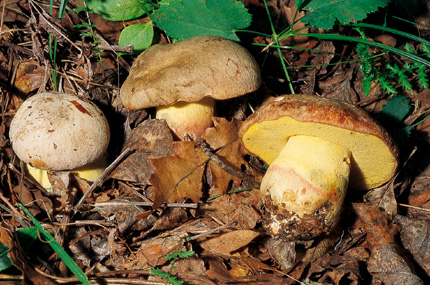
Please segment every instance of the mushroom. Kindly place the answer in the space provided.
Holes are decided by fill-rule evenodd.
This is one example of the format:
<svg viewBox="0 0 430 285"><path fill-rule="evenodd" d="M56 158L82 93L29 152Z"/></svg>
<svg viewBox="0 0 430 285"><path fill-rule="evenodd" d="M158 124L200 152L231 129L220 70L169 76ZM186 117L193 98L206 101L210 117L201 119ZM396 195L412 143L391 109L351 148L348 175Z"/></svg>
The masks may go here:
<svg viewBox="0 0 430 285"><path fill-rule="evenodd" d="M211 126L215 107L215 100L224 100L240 96L254 91L260 87L261 79L258 64L249 52L239 44L223 38L211 36L200 36L172 44L160 44L150 47L137 57L132 66L129 75L121 87L120 95L123 105L130 110L136 110L145 108L156 107L156 118L165 119L172 130L180 139L184 139L188 133L194 139L198 139L205 129Z"/></svg>
<svg viewBox="0 0 430 285"><path fill-rule="evenodd" d="M330 233L338 224L343 202L347 189L366 190L382 185L394 176L398 165L398 149L386 131L364 111L357 107L338 100L323 98L312 95L284 95L267 100L258 110L246 120L241 129L243 146L250 152L258 156L269 165L260 185L261 200L269 217L265 223L265 227L272 236L288 240L305 240Z"/></svg>
<svg viewBox="0 0 430 285"><path fill-rule="evenodd" d="M24 162L28 165L28 172L45 188L51 187L47 178L47 170L59 171L72 170L81 177L90 181L95 180L102 172L106 163L104 156L109 143L110 134L107 120L102 112L94 103L74 95L54 92L48 92L35 95L24 101L18 109L11 123L9 134L14 152Z"/></svg>

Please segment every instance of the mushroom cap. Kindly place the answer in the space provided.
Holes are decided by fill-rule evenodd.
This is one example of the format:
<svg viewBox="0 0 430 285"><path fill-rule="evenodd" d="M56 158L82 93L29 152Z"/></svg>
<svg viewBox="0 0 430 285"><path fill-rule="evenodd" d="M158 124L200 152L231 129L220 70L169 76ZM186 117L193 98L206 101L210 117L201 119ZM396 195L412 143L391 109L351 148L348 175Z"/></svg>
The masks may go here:
<svg viewBox="0 0 430 285"><path fill-rule="evenodd" d="M71 170L88 164L95 161L101 157L108 147L110 136L109 126L107 120L102 112L94 103L74 95L52 92L36 94L24 101L18 109L11 123L9 134L13 149L18 157L26 163L36 168L54 170Z"/></svg>
<svg viewBox="0 0 430 285"><path fill-rule="evenodd" d="M160 44L152 46L140 54L133 63L129 75L121 87L120 94L123 105L130 110L169 105L182 101L187 102L197 102L209 95L217 100L224 100L240 96L257 90L261 83L260 71L257 63L250 53L242 46L232 41L220 37L208 36L201 36L170 44Z"/></svg>
<svg viewBox="0 0 430 285"><path fill-rule="evenodd" d="M245 121L241 128L242 142L248 151L258 156L270 165L284 147L290 136L301 135L316 136L332 142L342 145L351 151L351 169L349 187L358 190L368 190L381 185L393 177L397 169L399 152L397 147L387 132L363 110L353 105L337 100L324 98L313 95L283 95L278 97L268 99L260 108ZM312 155L311 148L308 155Z"/></svg>

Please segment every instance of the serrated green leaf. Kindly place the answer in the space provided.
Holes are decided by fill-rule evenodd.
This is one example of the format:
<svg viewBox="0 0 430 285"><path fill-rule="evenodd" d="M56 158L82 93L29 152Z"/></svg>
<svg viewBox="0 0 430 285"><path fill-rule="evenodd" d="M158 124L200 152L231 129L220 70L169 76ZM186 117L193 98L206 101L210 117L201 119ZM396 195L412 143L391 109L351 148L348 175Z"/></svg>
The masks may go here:
<svg viewBox="0 0 430 285"><path fill-rule="evenodd" d="M397 95L388 100L386 104L382 107L381 114L385 116L395 120L397 122L401 122L406 116L410 110L411 106L410 105L410 101L407 97L399 95Z"/></svg>
<svg viewBox="0 0 430 285"><path fill-rule="evenodd" d="M134 52L140 52L146 49L151 46L153 40L154 32L152 22L148 22L150 23L142 24L130 25L123 29L120 35L118 44L122 46L128 45L132 44Z"/></svg>
<svg viewBox="0 0 430 285"><path fill-rule="evenodd" d="M360 21L366 18L369 13L375 12L378 8L386 6L391 0L312 0L305 6L309 12L308 14L301 18L301 21L315 27L326 29L329 29L333 27L337 20L342 24L347 24Z"/></svg>
<svg viewBox="0 0 430 285"><path fill-rule="evenodd" d="M103 18L107 20L114 21L125 21L138 18L145 14L145 13L153 10L153 4L144 1L134 0L87 0L87 5L90 10L94 13L98 14Z"/></svg>
<svg viewBox="0 0 430 285"><path fill-rule="evenodd" d="M207 35L219 36L231 40L240 41L234 31L247 28L251 24L252 18L246 9L240 1L228 0L207 0L204 2L201 0L184 0L180 2L173 2L161 5L159 10L156 10L152 16L152 19L160 29L165 30L168 35L178 40L182 40L198 36Z"/></svg>

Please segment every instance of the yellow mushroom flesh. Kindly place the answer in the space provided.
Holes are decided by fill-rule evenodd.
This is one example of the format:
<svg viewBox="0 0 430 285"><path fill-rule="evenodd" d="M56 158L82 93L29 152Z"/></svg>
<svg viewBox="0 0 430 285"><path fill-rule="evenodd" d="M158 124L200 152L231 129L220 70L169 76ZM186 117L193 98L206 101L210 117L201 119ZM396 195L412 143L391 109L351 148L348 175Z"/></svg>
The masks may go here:
<svg viewBox="0 0 430 285"><path fill-rule="evenodd" d="M262 199L267 204L266 208L277 207L276 211L269 211L271 217L265 221L265 228L274 236L280 235L289 239L301 238L306 239L318 235L330 232L338 223L349 180L351 151L341 145L333 143L327 140L311 136L291 136L285 145L269 167L262 181L260 188Z"/></svg>

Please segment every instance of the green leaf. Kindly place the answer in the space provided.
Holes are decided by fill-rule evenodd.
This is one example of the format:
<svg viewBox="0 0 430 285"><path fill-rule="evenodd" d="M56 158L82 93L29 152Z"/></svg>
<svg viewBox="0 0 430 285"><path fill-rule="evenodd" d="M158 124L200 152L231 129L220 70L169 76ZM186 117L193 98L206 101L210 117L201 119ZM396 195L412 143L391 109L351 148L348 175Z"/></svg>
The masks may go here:
<svg viewBox="0 0 430 285"><path fill-rule="evenodd" d="M24 252L28 254L31 248L38 236L37 233L37 229L34 227L30 227L32 228L27 228L20 230L16 232L18 237L19 243L24 251ZM9 249L7 246L0 242L0 271L2 271L9 268L13 266L12 262L8 256Z"/></svg>
<svg viewBox="0 0 430 285"><path fill-rule="evenodd" d="M410 101L407 97L399 95L397 95L388 100L386 104L382 107L381 114L385 116L395 120L397 122L401 122L406 116L410 110L411 106L410 105Z"/></svg>
<svg viewBox="0 0 430 285"><path fill-rule="evenodd" d="M136 0L87 0L87 5L89 9L93 12L99 14L103 18L107 20L114 21L125 21L135 19L143 15L147 12L151 11L155 7L152 3Z"/></svg>
<svg viewBox="0 0 430 285"><path fill-rule="evenodd" d="M128 45L132 44L134 52L140 52L146 49L151 46L153 40L154 32L152 24L152 20L151 22L145 24L141 24L131 25L123 29L120 35L118 44L122 46Z"/></svg>
<svg viewBox="0 0 430 285"><path fill-rule="evenodd" d="M170 254L166 255L167 256L163 259L166 261L170 260L171 259L176 260L177 258L181 258L185 259L194 255L195 253L194 251L190 250L182 250L184 251L180 251L174 252Z"/></svg>
<svg viewBox="0 0 430 285"><path fill-rule="evenodd" d="M68 254L57 242L50 233L47 232L33 215L21 204L19 204L21 209L30 219L34 224L40 234L44 239L51 247L57 254L69 269L77 278L82 284L87 285L92 285L88 280L87 276L85 274L81 269L73 260Z"/></svg>
<svg viewBox="0 0 430 285"><path fill-rule="evenodd" d="M368 14L376 11L380 7L384 7L392 0L312 0L305 6L309 12L308 14L301 18L301 21L316 27L325 29L329 29L333 27L337 19L342 24L347 24L360 21L366 18Z"/></svg>
<svg viewBox="0 0 430 285"><path fill-rule="evenodd" d="M13 266L12 262L8 256L9 248L5 245L2 243L0 243L0 271L2 271L9 268Z"/></svg>
<svg viewBox="0 0 430 285"><path fill-rule="evenodd" d="M240 1L228 0L207 0L204 2L201 0L184 0L180 2L173 2L161 5L159 10L155 11L151 18L159 28L165 30L168 35L178 40L182 40L198 36L207 35L219 36L231 40L240 41L234 31L247 28L251 24L252 18L246 9Z"/></svg>

